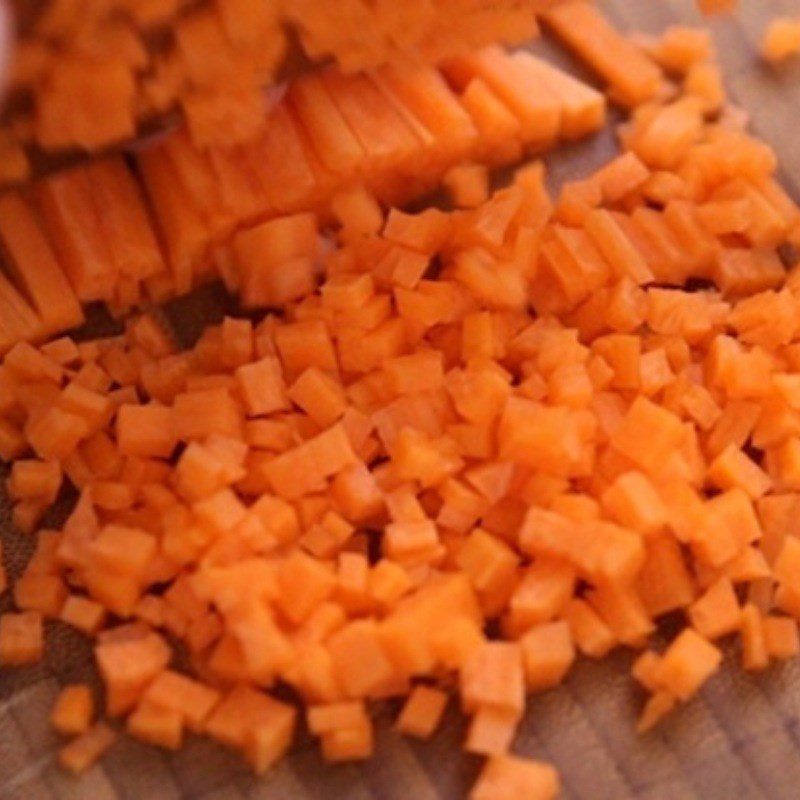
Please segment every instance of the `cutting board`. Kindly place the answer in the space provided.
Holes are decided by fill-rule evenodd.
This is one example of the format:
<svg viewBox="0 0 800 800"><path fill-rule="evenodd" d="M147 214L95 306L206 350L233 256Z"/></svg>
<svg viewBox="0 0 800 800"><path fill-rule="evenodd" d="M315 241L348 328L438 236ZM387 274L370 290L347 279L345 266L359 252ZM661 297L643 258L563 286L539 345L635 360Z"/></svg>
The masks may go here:
<svg viewBox="0 0 800 800"><path fill-rule="evenodd" d="M800 666L791 662L756 676L742 674L732 645L724 667L696 698L648 735L637 738L632 725L643 698L629 677L630 654L618 653L600 663L580 661L563 687L533 698L514 745L515 752L554 763L563 777L563 797L584 800L729 800L796 800L800 795ZM342 800L458 800L465 797L480 768L480 760L461 753L465 725L456 708L450 708L440 731L430 742L419 743L397 736L390 727L398 707L388 703L377 710L376 757L367 764L330 767L323 763L313 742L302 738L295 750L263 779L255 779L236 756L196 737L177 754L166 754L125 739L79 781L60 772L53 759L58 740L46 724L49 709L62 684L93 680L89 646L64 627L51 626L46 663L32 670L0 670L0 800ZM755 58L760 34L769 19L779 13L800 13L799 0L744 0L740 16L712 22L732 96L751 113L753 129L778 151L787 188L800 199L800 62L772 71ZM607 0L605 6L617 23L654 33L675 22L699 22L692 0ZM204 325L233 310L229 300L213 288L169 305L164 312L179 339L190 344ZM547 159L554 189L564 180L584 176L613 152L613 137L607 132L586 143L562 149ZM23 567L33 543L10 530L8 502L0 497L0 530L12 574ZM114 333L113 322L99 318L92 323L91 335ZM584 75L579 66L551 45L545 49L553 58ZM67 509L64 503L45 522L58 525ZM0 600L0 612L10 607L7 598Z"/></svg>

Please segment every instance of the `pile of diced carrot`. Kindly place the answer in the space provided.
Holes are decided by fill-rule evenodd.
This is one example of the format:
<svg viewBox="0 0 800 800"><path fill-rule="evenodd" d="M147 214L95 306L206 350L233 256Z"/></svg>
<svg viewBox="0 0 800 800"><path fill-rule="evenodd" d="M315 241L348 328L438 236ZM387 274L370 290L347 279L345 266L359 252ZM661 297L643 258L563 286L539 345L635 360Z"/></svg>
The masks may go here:
<svg viewBox="0 0 800 800"><path fill-rule="evenodd" d="M272 695L276 685L289 686L302 704L302 719L330 763L366 759L373 751L372 701L402 696L396 729L421 739L433 736L452 694L470 720L464 749L487 758L472 800L556 797L559 779L552 767L510 755L528 696L561 684L577 657L600 658L621 645L638 651L632 674L648 695L637 726L643 733L699 690L720 666L720 639L738 637L743 668L755 671L800 652L800 273L787 254L800 245L800 210L775 180L776 158L768 146L749 135L725 95L707 34L679 27L638 45L620 35L587 3L571 1L546 14L547 25L596 70L631 113L619 130L621 153L599 170L549 195L541 162L523 165L507 187L491 193L484 158L443 158L432 141L428 153L456 208L408 213L385 204L405 172L374 153L318 205L283 209L244 224L213 194L223 185L238 202L242 183L223 184L184 136L140 157L159 223L159 237L141 238L148 218L114 206L137 189L120 165L98 166L97 183L73 173L40 187L37 202L56 247L50 248L29 202L14 194L1 200L18 223L0 230L11 256L36 252L54 276L62 258L69 278L102 298L107 274L78 201L107 180L117 188L104 209L117 232L114 269L139 281L167 242L171 292L186 290L216 268L249 307L280 306L261 319L227 317L181 352L154 312L129 317L123 335L89 342L57 337L38 347L8 329L0 377L0 457L11 464L7 486L20 535L36 536L36 552L11 589L18 611L0 616L0 665L32 664L45 653L44 619L58 619L90 636L105 692L100 722L86 686L66 686L51 714L54 728L71 739L60 752L63 766L81 772L114 743L116 720L133 737L167 749L179 748L186 733L201 733L241 752L258 773L268 769L292 744L299 708ZM532 57L488 49L446 62L446 83L516 131L500 141L548 142L585 131L599 111L591 91ZM30 295L52 332L80 317L80 305L43 295L46 280L30 281L21 256L11 262L31 287ZM39 520L67 482L79 490L77 504L60 530L41 530ZM354 130L360 102L345 99L341 76L318 77ZM666 614L684 624L662 653L648 644ZM569 87L555 111L542 105L535 90L549 81ZM347 151L327 122L317 130L337 159ZM196 241L197 259L177 260L168 239L187 248ZM189 653L188 674L172 665L175 642Z"/></svg>
<svg viewBox="0 0 800 800"><path fill-rule="evenodd" d="M535 11L557 0L499 0L477 3L472 0L401 0L378 4L361 0L331 3L326 0L146 0L45 0L39 13L28 13L14 51L9 85L15 100L0 133L0 184L25 178L29 169L26 147L31 144L47 152L74 148L95 151L132 138L148 121L180 108L197 145L239 144L257 137L263 129L264 90L276 83L287 55L287 29L312 60L333 60L347 72L389 63L434 63L448 56L493 42L522 43L536 33Z"/></svg>

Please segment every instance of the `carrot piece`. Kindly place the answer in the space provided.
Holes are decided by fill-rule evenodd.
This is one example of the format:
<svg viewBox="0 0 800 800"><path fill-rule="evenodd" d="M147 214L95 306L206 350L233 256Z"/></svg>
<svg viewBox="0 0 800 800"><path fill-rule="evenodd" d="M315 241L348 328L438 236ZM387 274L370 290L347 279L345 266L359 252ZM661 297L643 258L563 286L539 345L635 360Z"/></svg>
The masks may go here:
<svg viewBox="0 0 800 800"><path fill-rule="evenodd" d="M118 410L116 430L118 446L121 454L131 456L156 457L167 457L172 453L177 440L172 411L168 407L153 403L142 406L124 405Z"/></svg>
<svg viewBox="0 0 800 800"><path fill-rule="evenodd" d="M699 633L709 639L716 639L738 630L741 616L739 604L730 579L726 578L721 578L706 590L688 609L689 620Z"/></svg>
<svg viewBox="0 0 800 800"><path fill-rule="evenodd" d="M51 711L50 720L51 724L56 731L62 734L73 735L83 734L90 728L94 711L94 704L90 687L82 684L75 684L64 687L60 693Z"/></svg>
<svg viewBox="0 0 800 800"><path fill-rule="evenodd" d="M517 117L500 98L487 82L480 78L474 78L468 82L460 97L461 104L468 112L479 135L478 143L474 147L475 155L487 163L494 165L502 165L518 161L522 155L521 124Z"/></svg>
<svg viewBox="0 0 800 800"><path fill-rule="evenodd" d="M709 466L706 478L716 487L723 490L737 486L742 489L754 500L770 491L772 487L772 481L765 471L753 462L739 449L730 444Z"/></svg>
<svg viewBox="0 0 800 800"><path fill-rule="evenodd" d="M524 673L522 652L518 644L503 642L487 642L470 657L462 668L460 678L460 695L463 708L469 714L485 706L503 710L519 716L522 712L524 705Z"/></svg>
<svg viewBox="0 0 800 800"><path fill-rule="evenodd" d="M661 79L661 73L657 66L631 43L619 34L592 4L578 1L563 3L545 12L544 19L555 30L556 34L607 81L615 98L626 105L634 106L650 99L657 93Z"/></svg>
<svg viewBox="0 0 800 800"><path fill-rule="evenodd" d="M769 662L769 654L766 641L764 625L764 619L760 610L753 603L747 603L743 608L741 614L741 625L740 632L742 644L742 665L744 669L753 671L765 669Z"/></svg>
<svg viewBox="0 0 800 800"><path fill-rule="evenodd" d="M530 691L541 691L559 685L563 680L575 658L575 650L569 625L565 620L538 625L527 631L520 641L525 671L526 688Z"/></svg>
<svg viewBox="0 0 800 800"><path fill-rule="evenodd" d="M186 197L176 171L163 148L153 147L138 154L138 164L155 214L157 225L165 245L175 294L183 294L191 288L193 280L193 272L203 257L210 243L210 233L205 224Z"/></svg>
<svg viewBox="0 0 800 800"><path fill-rule="evenodd" d="M374 748L372 723L368 720L355 726L347 728L339 728L324 735L321 740L323 757L327 763L336 763L368 759L373 753Z"/></svg>
<svg viewBox="0 0 800 800"><path fill-rule="evenodd" d="M675 697L667 691L662 690L658 690L648 699L637 721L636 728L637 733L644 734L652 728L664 717L668 714L675 708L677 701Z"/></svg>
<svg viewBox="0 0 800 800"><path fill-rule="evenodd" d="M15 666L35 663L41 659L44 651L44 642L43 619L41 613L34 611L24 611L20 613L7 613L0 616L0 662L8 666Z"/></svg>
<svg viewBox="0 0 800 800"><path fill-rule="evenodd" d="M450 169L443 178L443 185L447 191L454 206L458 208L476 208L486 201L489 193L488 178L488 173L485 167L479 164L462 164Z"/></svg>
<svg viewBox="0 0 800 800"><path fill-rule="evenodd" d="M182 743L183 734L182 715L176 710L157 706L146 701L141 701L127 718L126 729L131 736L144 742L170 750L178 750Z"/></svg>
<svg viewBox="0 0 800 800"><path fill-rule="evenodd" d="M721 652L691 628L686 628L669 646L662 657L659 671L662 683L677 699L686 700L697 692L700 687L718 668L721 658Z"/></svg>
<svg viewBox="0 0 800 800"><path fill-rule="evenodd" d="M74 169L51 177L40 184L37 195L45 224L61 256L64 269L79 299L83 302L108 298L113 284L114 272L108 246L102 233L99 214L94 205L88 172L81 169Z"/></svg>
<svg viewBox="0 0 800 800"><path fill-rule="evenodd" d="M325 324L321 321L312 320L307 322L298 322L279 328L276 332L275 340L279 355L288 376L296 376L309 367L315 367L328 371L335 371L337 366L336 356Z"/></svg>
<svg viewBox="0 0 800 800"><path fill-rule="evenodd" d="M524 759L505 754L494 756L487 761L469 795L470 800L502 800L502 798L527 796L541 800L554 800L560 792L560 781L554 768L542 762Z"/></svg>
<svg viewBox="0 0 800 800"><path fill-rule="evenodd" d="M412 691L402 709L396 723L396 728L402 733L422 739L426 739L433 735L440 723L447 703L448 697L444 691L424 685L418 685Z"/></svg>
<svg viewBox="0 0 800 800"><path fill-rule="evenodd" d="M100 211L100 222L118 273L141 281L164 270L164 262L141 191L129 169L120 157L95 160L86 168L91 182L95 205Z"/></svg>
<svg viewBox="0 0 800 800"><path fill-rule="evenodd" d="M795 591L800 590L800 581L797 570L800 563L800 541L792 536L787 536L784 540L782 546L775 559L773 566L773 573L776 580L780 583Z"/></svg>
<svg viewBox="0 0 800 800"><path fill-rule="evenodd" d="M107 711L111 716L123 713L135 706L148 685L166 666L170 659L171 653L169 647L159 635L146 630L137 635L133 634L129 638L107 639L98 643L95 647L95 656L99 671L107 690Z"/></svg>
<svg viewBox="0 0 800 800"><path fill-rule="evenodd" d="M522 51L514 54L514 60L523 64L529 72L537 75L558 99L561 109L560 136L568 140L577 140L601 128L605 120L606 104L604 96L596 90L546 61L536 57L526 51Z"/></svg>
<svg viewBox="0 0 800 800"><path fill-rule="evenodd" d="M102 605L79 595L69 595L62 605L59 617L62 621L88 635L94 635L105 623L106 612Z"/></svg>
<svg viewBox="0 0 800 800"><path fill-rule="evenodd" d="M254 416L265 415L273 412L287 409L290 405L282 375L280 364L277 359L271 356L266 356L261 360L240 366L235 373L238 386L243 398L249 414Z"/></svg>
<svg viewBox="0 0 800 800"><path fill-rule="evenodd" d="M421 149L421 142L393 106L387 97L365 76L345 76L334 70L329 69L321 73L321 79L327 91L365 152L364 177L378 175L374 188L381 194L383 176L397 170L402 170Z"/></svg>
<svg viewBox="0 0 800 800"><path fill-rule="evenodd" d="M373 621L361 620L349 623L329 639L327 645L333 661L334 670L343 689L348 696L354 698L363 698L375 692L394 678L395 674L393 666L386 653L379 638L377 625Z"/></svg>
<svg viewBox="0 0 800 800"><path fill-rule="evenodd" d="M58 761L61 766L73 773L79 774L87 770L111 748L117 739L117 733L103 722L99 722L60 749L58 755Z"/></svg>
<svg viewBox="0 0 800 800"><path fill-rule="evenodd" d="M519 724L520 713L504 708L485 705L479 707L472 717L464 745L464 749L468 752L488 756L497 756L507 753L509 749Z"/></svg>
<svg viewBox="0 0 800 800"><path fill-rule="evenodd" d="M53 251L42 230L33 210L18 193L9 193L0 198L0 237L9 257L9 265L14 275L32 302L41 318L46 333L56 333L80 325L84 318L83 313L72 289L65 277Z"/></svg>
<svg viewBox="0 0 800 800"><path fill-rule="evenodd" d="M764 637L767 651L770 657L778 659L788 659L800 652L800 638L795 620L788 617L772 616L766 616L763 620Z"/></svg>
<svg viewBox="0 0 800 800"><path fill-rule="evenodd" d="M774 64L779 63L800 52L800 20L787 17L778 17L770 22L763 36L761 47L761 54L768 61Z"/></svg>

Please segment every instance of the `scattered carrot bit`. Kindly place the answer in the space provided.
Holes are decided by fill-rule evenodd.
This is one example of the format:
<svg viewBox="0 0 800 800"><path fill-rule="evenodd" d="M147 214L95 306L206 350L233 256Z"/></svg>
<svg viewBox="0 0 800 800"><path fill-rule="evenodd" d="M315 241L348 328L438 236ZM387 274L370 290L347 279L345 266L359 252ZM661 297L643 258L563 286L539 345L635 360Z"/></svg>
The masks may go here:
<svg viewBox="0 0 800 800"><path fill-rule="evenodd" d="M771 63L779 63L800 52L800 18L781 17L771 21L764 34L761 50L763 57Z"/></svg>

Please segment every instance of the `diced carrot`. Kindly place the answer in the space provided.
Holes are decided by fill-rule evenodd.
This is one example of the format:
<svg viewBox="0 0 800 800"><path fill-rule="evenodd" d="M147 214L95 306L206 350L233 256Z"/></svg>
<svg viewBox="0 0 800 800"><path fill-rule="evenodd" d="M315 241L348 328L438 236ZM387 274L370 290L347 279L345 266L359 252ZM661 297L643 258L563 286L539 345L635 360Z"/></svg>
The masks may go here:
<svg viewBox="0 0 800 800"><path fill-rule="evenodd" d="M730 579L721 578L709 587L688 609L689 620L699 633L709 639L715 639L733 632L739 628L741 614L739 604Z"/></svg>
<svg viewBox="0 0 800 800"><path fill-rule="evenodd" d="M61 734L74 735L84 734L90 728L94 711L94 703L90 687L83 684L73 684L67 686L61 691L51 712L50 721L55 730Z"/></svg>
<svg viewBox="0 0 800 800"><path fill-rule="evenodd" d="M156 457L168 457L174 449L177 440L172 409L158 404L152 403L144 406L124 405L118 411L116 424L117 442L121 454L131 456Z"/></svg>
<svg viewBox="0 0 800 800"><path fill-rule="evenodd" d="M525 673L526 686L529 691L539 691L553 687L561 683L575 658L575 650L569 624L563 620L536 626L527 631L520 641L522 650Z"/></svg>
<svg viewBox="0 0 800 800"><path fill-rule="evenodd" d="M504 798L528 796L540 800L553 800L559 795L560 783L557 773L551 766L544 763L506 755L494 756L488 760L470 794L470 800L500 800Z"/></svg>
<svg viewBox="0 0 800 800"><path fill-rule="evenodd" d="M662 684L677 698L685 700L697 692L700 687L718 668L721 658L721 652L691 628L686 628L669 646L661 659L660 672Z"/></svg>
<svg viewBox="0 0 800 800"><path fill-rule="evenodd" d="M62 605L59 618L66 623L89 635L95 634L101 627L105 621L106 611L100 604L78 595L69 595Z"/></svg>
<svg viewBox="0 0 800 800"><path fill-rule="evenodd" d="M396 728L402 733L423 739L430 738L440 724L447 702L447 694L442 690L424 685L418 685L411 692L396 722Z"/></svg>
<svg viewBox="0 0 800 800"><path fill-rule="evenodd" d="M177 750L182 745L183 725L182 715L176 710L155 705L145 700L140 702L127 719L126 728L130 735L144 742L171 750Z"/></svg>
<svg viewBox="0 0 800 800"><path fill-rule="evenodd" d="M788 617L774 616L770 615L763 618L763 629L766 648L770 658L787 659L796 655L800 650L800 638L798 634L797 624L795 620Z"/></svg>
<svg viewBox="0 0 800 800"><path fill-rule="evenodd" d="M545 13L545 19L554 29L557 35L561 38L608 81L614 97L627 105L637 105L651 98L657 92L661 77L660 70L641 52L614 30L608 22L594 6L586 2L576 1L561 4Z"/></svg>
<svg viewBox="0 0 800 800"><path fill-rule="evenodd" d="M499 756L508 752L519 723L519 713L507 708L485 705L481 705L472 716L464 745L464 749L468 752L486 756Z"/></svg>
<svg viewBox="0 0 800 800"><path fill-rule="evenodd" d="M7 613L0 616L0 662L7 666L14 666L35 663L41 659L44 651L44 635L42 614L36 611L26 611L19 613Z"/></svg>

